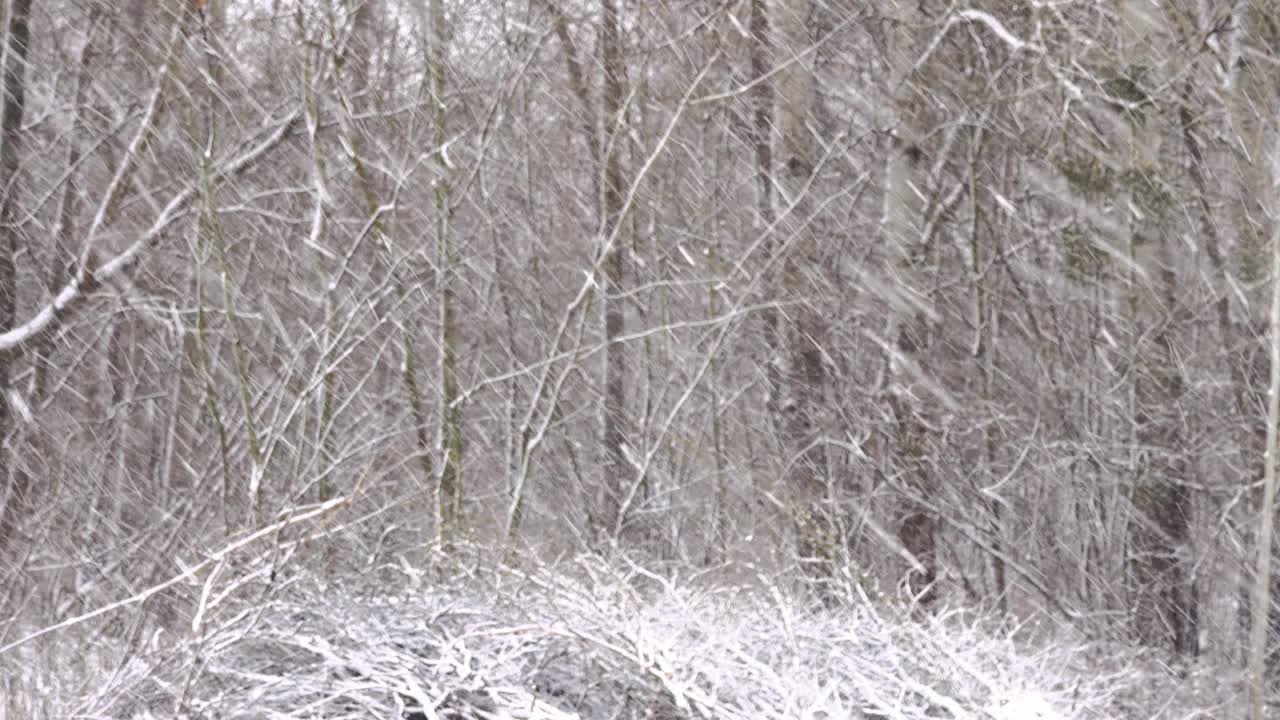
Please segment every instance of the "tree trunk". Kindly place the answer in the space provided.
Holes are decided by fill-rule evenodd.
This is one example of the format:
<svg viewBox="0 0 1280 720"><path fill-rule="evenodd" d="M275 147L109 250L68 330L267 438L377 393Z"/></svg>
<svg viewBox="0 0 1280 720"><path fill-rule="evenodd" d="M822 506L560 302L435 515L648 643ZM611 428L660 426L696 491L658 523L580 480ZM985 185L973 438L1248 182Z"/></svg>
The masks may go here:
<svg viewBox="0 0 1280 720"><path fill-rule="evenodd" d="M1159 180L1159 138L1151 123L1126 110L1116 120L1128 149L1121 167L1118 207L1141 209L1126 212L1122 225L1131 257L1144 273L1131 276L1132 333L1138 346L1135 353L1134 422L1139 451L1132 495L1135 513L1128 540L1131 548L1128 571L1134 592L1133 612L1140 638L1149 645L1169 647L1181 654L1194 657L1199 651L1199 605L1190 561L1193 512L1190 484L1193 465L1185 455L1184 419L1179 415L1187 386L1179 368L1174 331L1186 323L1189 314L1182 310L1177 292L1179 252L1159 208L1149 199L1164 191ZM1142 72L1153 54L1151 43L1166 35L1167 27L1145 1L1129 0L1120 7L1122 78L1130 84L1135 98L1151 91Z"/></svg>
<svg viewBox="0 0 1280 720"><path fill-rule="evenodd" d="M5 38L8 48L7 61L3 70L3 91L0 96L4 111L0 119L0 330L14 326L17 292L15 257L20 245L20 230L16 224L16 179L22 146L21 129L25 109L26 71L30 45L30 18L31 0L14 0L10 3L8 28ZM30 489L30 478L20 465L11 464L14 453L11 445L14 428L10 396L14 362L18 354L17 350L0 353L0 482L8 489L0 498L0 554L7 551L27 502Z"/></svg>
<svg viewBox="0 0 1280 720"><path fill-rule="evenodd" d="M1280 232L1280 223L1276 222L1275 180L1271 162L1277 133L1274 124L1280 105L1273 74L1266 61L1256 59L1270 55L1280 37L1275 21L1275 2L1241 3L1234 24L1238 29L1239 57L1232 58L1233 102L1231 116L1238 182L1238 202L1233 203L1232 222L1243 259L1243 273L1247 280L1261 280L1270 267L1270 312L1267 318L1270 361L1263 468L1263 490L1258 512L1258 533L1254 546L1257 566L1252 588L1248 671L1250 720L1263 720L1267 685L1264 674L1273 679L1277 675L1275 649L1280 633L1280 620L1275 609L1272 564L1274 555L1273 534L1276 487L1277 424L1280 420ZM1258 283L1259 295L1266 283Z"/></svg>
<svg viewBox="0 0 1280 720"><path fill-rule="evenodd" d="M1182 420L1177 411L1185 390L1168 330L1160 330L1152 342L1152 347L1138 356L1149 360L1137 379L1135 419L1139 443L1147 458L1139 467L1133 496L1136 513L1131 532L1130 573L1136 595L1133 608L1140 636L1147 645L1169 647L1180 654L1193 657L1199 653L1199 605L1191 564L1191 545L1193 506L1188 480L1193 465L1183 454ZM1165 281L1171 290L1172 278Z"/></svg>
<svg viewBox="0 0 1280 720"><path fill-rule="evenodd" d="M923 21L921 9L913 3L900 4L887 32L893 112L895 122L893 144L888 157L885 180L885 234L889 252L888 262L898 296L890 298L896 335L890 366L895 378L894 387L909 388L916 384L913 375L929 342L929 296L923 283L924 227L924 186L928 175L921 146L925 87L921 89L914 65L919 55L919 29ZM919 393L890 391L889 401L895 415L894 454L906 493L904 516L898 526L899 541L921 566L911 573L909 587L920 604L929 604L936 596L936 540L938 520L928 504L936 489L927 449L928 435L919 415L924 409L915 400Z"/></svg>
<svg viewBox="0 0 1280 720"><path fill-rule="evenodd" d="M440 442L438 455L441 459L440 467L438 528L441 542L448 545L461 526L463 515L463 491L462 468L463 455L462 414L457 375L457 344L456 297L453 288L453 277L457 264L457 254L452 242L450 223L452 211L446 144L448 140L447 109L444 98L447 87L448 40L444 0L431 0L431 75L434 112L434 142L438 152L438 174L435 183L435 198L438 286L440 301Z"/></svg>
<svg viewBox="0 0 1280 720"><path fill-rule="evenodd" d="M774 121L774 84L770 82L757 82L751 94L752 120L750 131L754 153L756 181L756 217L752 227L761 233L771 233L776 217L774 205L773 158L772 138ZM779 358L781 354L781 342L779 338L779 311L770 306L761 312L762 317L765 346L769 356L766 362L766 376L768 387L767 410L772 417L779 417L781 383ZM752 46L750 65L752 78L764 78L771 69L772 46L766 0L752 0L749 23ZM762 245L766 259L774 256L776 243L770 236Z"/></svg>
<svg viewBox="0 0 1280 720"><path fill-rule="evenodd" d="M614 139L605 141L603 199L603 221L601 225L601 238L604 245L604 277L600 284L604 324L604 391L602 421L602 448L603 456L601 489L605 502L603 518L604 528L621 528L625 526L625 518L620 517L625 490L624 479L629 474L625 451L626 394L625 387L627 367L624 348L618 341L625 331L623 290L627 272L626 249L628 245L623 239L621 224L625 199L620 136L624 131L623 104L625 93L626 71L622 49L621 22L617 0L601 0L602 11L600 39L604 76L603 112L605 125Z"/></svg>
<svg viewBox="0 0 1280 720"><path fill-rule="evenodd" d="M812 580L823 585L836 577L845 542L833 513L837 510L824 502L827 498L826 450L815 442L822 436L822 409L827 371L824 352L829 333L820 307L806 300L789 313L795 321L781 333L787 345L780 357L786 358L781 390L783 401L779 420L785 458L791 471L783 479L797 507L797 545ZM813 209L807 187L818 166L812 127L815 107L815 71L812 51L811 0L788 0L777 4L774 19L777 46L778 138L781 152L777 153L779 192L789 210L780 228L785 249L781 294L785 300L818 297L823 289L813 284L823 282L816 238L810 223Z"/></svg>
<svg viewBox="0 0 1280 720"><path fill-rule="evenodd" d="M1272 544L1276 489L1277 426L1280 422L1280 233L1272 238L1271 301L1269 321L1270 361L1270 377L1267 406L1267 425L1262 504L1259 509L1259 528L1256 546L1257 564L1253 595L1249 663L1248 667L1250 720L1262 720L1266 717L1264 709L1264 668L1271 625L1269 618L1272 603L1271 584Z"/></svg>

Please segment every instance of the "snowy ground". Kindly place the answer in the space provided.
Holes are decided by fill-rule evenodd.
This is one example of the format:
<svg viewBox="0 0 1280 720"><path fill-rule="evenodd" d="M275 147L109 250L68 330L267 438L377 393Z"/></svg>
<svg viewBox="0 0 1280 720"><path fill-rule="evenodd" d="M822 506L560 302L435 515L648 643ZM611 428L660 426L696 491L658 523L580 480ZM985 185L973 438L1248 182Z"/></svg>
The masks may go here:
<svg viewBox="0 0 1280 720"><path fill-rule="evenodd" d="M410 718L515 718L569 720L713 718L717 720L972 718L976 720L1063 720L1081 718L1211 718L1232 716L1236 678L1206 668L1177 672L1127 650L1065 637L1023 642L1023 631L996 631L997 625L956 612L911 619L892 604L863 597L842 607L814 609L763 583L749 587L722 587L584 559L552 570L475 572L434 581L388 568L356 585L310 577L239 590L240 599L214 604L194 635L152 631L104 640L83 626L21 646L0 658L8 698L0 704L0 717L8 718Z"/></svg>

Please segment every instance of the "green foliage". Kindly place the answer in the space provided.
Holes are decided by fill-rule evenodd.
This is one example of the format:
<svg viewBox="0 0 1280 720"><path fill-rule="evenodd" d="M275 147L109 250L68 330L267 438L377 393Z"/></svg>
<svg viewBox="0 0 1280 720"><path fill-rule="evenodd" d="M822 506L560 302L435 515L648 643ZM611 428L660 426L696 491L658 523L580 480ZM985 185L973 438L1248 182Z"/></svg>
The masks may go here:
<svg viewBox="0 0 1280 720"><path fill-rule="evenodd" d="M1126 195L1130 201L1143 215L1142 225L1157 225L1167 220L1175 206L1175 198L1168 184L1150 169L1131 169L1118 173L1095 157L1082 155L1070 155L1057 163L1072 193L1089 201L1112 199L1118 194ZM1107 273L1109 261L1105 253L1094 244L1091 238L1093 231L1087 222L1073 222L1063 229L1060 237L1067 279L1083 284L1099 280Z"/></svg>
<svg viewBox="0 0 1280 720"><path fill-rule="evenodd" d="M1154 106L1154 101L1144 87L1148 82L1149 68L1144 65L1128 65L1122 72L1113 76L1104 82L1102 88L1107 97L1111 99L1110 105L1114 109L1125 114L1132 123L1139 126L1144 125L1148 113Z"/></svg>
<svg viewBox="0 0 1280 720"><path fill-rule="evenodd" d="M1065 276L1071 281L1081 284L1086 284L1099 280L1106 274L1108 263L1107 255L1098 249L1090 239L1090 230L1086 223L1074 222L1063 229L1061 237Z"/></svg>
<svg viewBox="0 0 1280 720"><path fill-rule="evenodd" d="M1156 175L1150 171L1134 169L1121 174L1119 180L1122 187L1129 191L1130 196L1136 207L1148 216L1148 221L1160 221L1167 217L1174 204L1174 199L1166 184Z"/></svg>
<svg viewBox="0 0 1280 720"><path fill-rule="evenodd" d="M1235 254L1238 259L1240 280L1247 286L1257 285L1265 281L1270 271L1271 257L1269 251L1269 244L1263 236L1254 228L1248 228L1240 235L1238 249Z"/></svg>
<svg viewBox="0 0 1280 720"><path fill-rule="evenodd" d="M1115 173L1096 158L1072 155L1060 161L1059 168L1073 192L1087 199L1096 199L1110 193L1114 188L1116 179Z"/></svg>

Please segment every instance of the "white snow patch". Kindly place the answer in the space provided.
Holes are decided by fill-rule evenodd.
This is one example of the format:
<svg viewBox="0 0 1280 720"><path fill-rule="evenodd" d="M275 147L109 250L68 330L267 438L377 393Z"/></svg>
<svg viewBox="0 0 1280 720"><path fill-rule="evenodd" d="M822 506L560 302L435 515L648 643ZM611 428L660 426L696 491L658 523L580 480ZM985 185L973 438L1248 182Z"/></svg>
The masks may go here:
<svg viewBox="0 0 1280 720"><path fill-rule="evenodd" d="M1058 712L1046 698L1038 692L1027 690L1018 690L997 698L996 702L987 712L995 720L1064 720L1065 716Z"/></svg>

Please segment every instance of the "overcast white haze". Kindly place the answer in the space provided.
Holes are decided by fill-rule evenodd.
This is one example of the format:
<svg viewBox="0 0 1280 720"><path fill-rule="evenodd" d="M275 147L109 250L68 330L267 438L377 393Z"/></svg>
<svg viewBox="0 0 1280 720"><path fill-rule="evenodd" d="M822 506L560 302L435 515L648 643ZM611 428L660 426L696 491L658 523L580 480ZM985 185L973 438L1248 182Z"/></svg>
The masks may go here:
<svg viewBox="0 0 1280 720"><path fill-rule="evenodd" d="M0 0L0 720L95 718L474 720L1175 720L1280 717L1280 573L1272 572L1280 384L1280 6L1269 0L967 0Z"/></svg>

